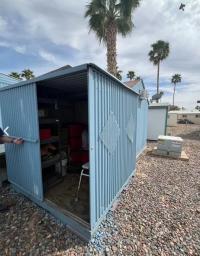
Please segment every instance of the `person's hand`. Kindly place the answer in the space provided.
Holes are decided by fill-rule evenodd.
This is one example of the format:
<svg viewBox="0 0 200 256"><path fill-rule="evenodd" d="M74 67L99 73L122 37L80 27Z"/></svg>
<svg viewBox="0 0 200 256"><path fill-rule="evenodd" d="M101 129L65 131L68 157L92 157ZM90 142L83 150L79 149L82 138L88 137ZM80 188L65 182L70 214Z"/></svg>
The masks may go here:
<svg viewBox="0 0 200 256"><path fill-rule="evenodd" d="M24 143L24 140L21 138L17 138L13 140L13 143L19 145Z"/></svg>

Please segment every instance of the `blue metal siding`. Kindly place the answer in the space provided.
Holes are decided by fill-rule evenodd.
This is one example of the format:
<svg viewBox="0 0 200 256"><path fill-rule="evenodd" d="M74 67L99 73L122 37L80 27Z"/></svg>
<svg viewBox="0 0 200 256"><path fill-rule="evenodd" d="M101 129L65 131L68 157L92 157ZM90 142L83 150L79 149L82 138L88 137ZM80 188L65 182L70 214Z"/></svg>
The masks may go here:
<svg viewBox="0 0 200 256"><path fill-rule="evenodd" d="M147 141L147 124L148 116L147 118L148 112L148 104L147 100L140 100L138 96L137 118L137 131L136 148L137 156L141 153L146 145Z"/></svg>
<svg viewBox="0 0 200 256"><path fill-rule="evenodd" d="M136 131L137 109L137 95L123 87L122 85L110 77L90 67L89 74L89 116L90 138L90 208L91 230L95 229L99 223L100 219L105 215L116 196L135 169L136 155ZM131 120L133 120L132 130L128 129L132 123ZM133 137L133 143L129 138Z"/></svg>
<svg viewBox="0 0 200 256"><path fill-rule="evenodd" d="M136 147L136 153L138 157L145 147L147 142L147 128L148 116L147 118L148 112L148 101L146 100L140 100L139 96L138 95L137 110L137 122ZM138 94L141 93L139 92L145 89L145 88L141 79L136 85L132 87L132 90Z"/></svg>
<svg viewBox="0 0 200 256"><path fill-rule="evenodd" d="M9 132L10 135L25 138L27 139L23 145L16 145L10 144L6 145L6 152L7 168L9 181L21 190L42 201L43 197L41 170L40 149L39 138L38 117L37 108L36 84L31 84L26 86L13 88L8 90L1 91L0 96L0 104L2 112L2 119L4 127L10 126Z"/></svg>
<svg viewBox="0 0 200 256"><path fill-rule="evenodd" d="M0 88L2 88L9 85L14 84L18 82L19 81L6 75L0 73ZM1 110L0 108L0 128L2 125Z"/></svg>

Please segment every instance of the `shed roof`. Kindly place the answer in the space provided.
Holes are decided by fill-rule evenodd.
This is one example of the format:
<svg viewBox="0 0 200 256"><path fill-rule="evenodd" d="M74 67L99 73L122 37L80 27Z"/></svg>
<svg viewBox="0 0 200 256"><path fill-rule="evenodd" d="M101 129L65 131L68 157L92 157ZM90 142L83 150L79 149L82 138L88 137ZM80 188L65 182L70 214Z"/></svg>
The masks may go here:
<svg viewBox="0 0 200 256"><path fill-rule="evenodd" d="M130 89L134 92L138 94L139 94L139 93L141 89L141 88L145 89L145 86L142 79L134 79L136 80L132 80L124 82L125 87L129 88Z"/></svg>
<svg viewBox="0 0 200 256"><path fill-rule="evenodd" d="M140 83L138 82L142 81L138 79L134 80L132 80L124 82L124 83L127 87L132 88L136 85Z"/></svg>
<svg viewBox="0 0 200 256"><path fill-rule="evenodd" d="M1 83L5 83L9 84L18 83L20 81L22 80L20 80L5 74L1 73L0 74L0 81Z"/></svg>
<svg viewBox="0 0 200 256"><path fill-rule="evenodd" d="M7 90L16 87L24 86L30 84L52 79L53 78L57 78L62 77L73 74L82 72L87 71L89 67L94 68L99 71L110 77L114 80L118 82L119 86L121 84L122 86L135 94L138 94L129 88L130 87L124 86L124 83L123 83L115 77L106 71L102 69L96 65L92 63L87 63L78 66L72 67L65 66L53 71L49 72L45 74L26 81L22 81L13 85L5 86L7 87L0 88L0 91Z"/></svg>
<svg viewBox="0 0 200 256"><path fill-rule="evenodd" d="M149 109L163 108L167 108L168 109L169 108L169 104L167 103L153 103L149 105Z"/></svg>
<svg viewBox="0 0 200 256"><path fill-rule="evenodd" d="M169 114L188 114L186 115L193 114L200 114L200 111L196 110L192 111L186 111L182 110L178 111L179 110L175 111L169 111Z"/></svg>
<svg viewBox="0 0 200 256"><path fill-rule="evenodd" d="M59 68L46 73L42 75L41 76L49 74L56 73L58 71L66 70L67 69L72 68L72 66L70 65L66 65L64 66ZM38 77L40 77L39 75Z"/></svg>

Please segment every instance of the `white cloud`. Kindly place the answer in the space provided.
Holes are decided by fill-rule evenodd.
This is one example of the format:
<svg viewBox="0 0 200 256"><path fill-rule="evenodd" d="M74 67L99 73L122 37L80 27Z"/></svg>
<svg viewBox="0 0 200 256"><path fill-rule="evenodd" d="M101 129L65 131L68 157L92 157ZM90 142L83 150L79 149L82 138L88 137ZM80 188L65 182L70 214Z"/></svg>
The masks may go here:
<svg viewBox="0 0 200 256"><path fill-rule="evenodd" d="M7 26L7 22L0 16L0 33L4 33L6 30Z"/></svg>
<svg viewBox="0 0 200 256"><path fill-rule="evenodd" d="M16 43L11 42L11 43L4 41L0 41L0 46L2 47L11 48L15 50L15 51L19 53L24 54L26 53L26 46L22 45L21 46L14 44Z"/></svg>
<svg viewBox="0 0 200 256"><path fill-rule="evenodd" d="M55 56L51 53L48 52L44 50L40 50L39 53L39 54L41 57L49 62L56 64L58 63L58 61Z"/></svg>
<svg viewBox="0 0 200 256"><path fill-rule="evenodd" d="M177 90L175 96L175 105L182 106L190 110L195 108L194 107L197 105L197 100L199 100L200 98L200 92L199 85L197 84L189 84L187 88L184 90ZM170 96L164 96L162 100L167 102L172 103L172 95Z"/></svg>
<svg viewBox="0 0 200 256"><path fill-rule="evenodd" d="M25 54L26 50L26 47L24 46L15 46L14 48L16 52L23 54Z"/></svg>
<svg viewBox="0 0 200 256"><path fill-rule="evenodd" d="M3 47L10 47L10 44L6 42L2 41L0 41L0 46Z"/></svg>

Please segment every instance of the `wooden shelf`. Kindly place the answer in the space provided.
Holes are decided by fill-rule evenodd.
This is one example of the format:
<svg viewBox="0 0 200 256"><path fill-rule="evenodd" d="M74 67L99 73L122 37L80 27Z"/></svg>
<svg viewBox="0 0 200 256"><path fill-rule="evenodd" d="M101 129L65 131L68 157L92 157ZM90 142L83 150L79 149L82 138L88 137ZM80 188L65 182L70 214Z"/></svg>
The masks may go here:
<svg viewBox="0 0 200 256"><path fill-rule="evenodd" d="M55 104L56 103L56 99L48 98L38 98L38 102L40 103L49 104Z"/></svg>
<svg viewBox="0 0 200 256"><path fill-rule="evenodd" d="M54 136L50 138L45 140L41 140L40 143L42 145L48 144L51 143L59 142L59 137L58 136Z"/></svg>
<svg viewBox="0 0 200 256"><path fill-rule="evenodd" d="M42 161L42 168L47 168L51 166L57 164L55 163L62 161L60 159L60 155L54 155L56 156L52 157L48 160L46 160Z"/></svg>
<svg viewBox="0 0 200 256"><path fill-rule="evenodd" d="M39 121L40 124L56 124L60 122L60 120L55 118L40 118Z"/></svg>
<svg viewBox="0 0 200 256"><path fill-rule="evenodd" d="M46 104L53 105L57 104L58 100L59 99L54 98L38 98L38 103L42 104ZM59 100L59 107L60 105L64 106L69 107L72 105L68 102L65 101L67 100L60 99Z"/></svg>

